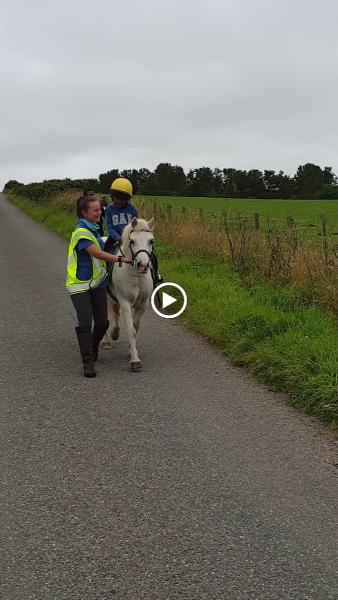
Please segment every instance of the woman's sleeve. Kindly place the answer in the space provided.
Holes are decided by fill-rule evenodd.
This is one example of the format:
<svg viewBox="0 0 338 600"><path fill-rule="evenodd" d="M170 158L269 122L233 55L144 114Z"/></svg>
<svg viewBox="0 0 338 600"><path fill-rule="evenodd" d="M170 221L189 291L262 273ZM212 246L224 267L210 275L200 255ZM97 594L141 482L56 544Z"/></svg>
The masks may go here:
<svg viewBox="0 0 338 600"><path fill-rule="evenodd" d="M94 244L94 242L90 240L86 239L80 239L76 246L76 249L79 251L83 250L87 247Z"/></svg>

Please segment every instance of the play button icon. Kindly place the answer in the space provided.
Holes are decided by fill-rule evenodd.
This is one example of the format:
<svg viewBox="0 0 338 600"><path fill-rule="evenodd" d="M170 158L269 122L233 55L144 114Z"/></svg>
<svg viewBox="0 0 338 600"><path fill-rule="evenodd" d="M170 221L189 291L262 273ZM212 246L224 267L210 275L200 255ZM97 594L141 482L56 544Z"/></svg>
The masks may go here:
<svg viewBox="0 0 338 600"><path fill-rule="evenodd" d="M164 309L171 305L172 304L178 300L175 298L174 298L165 292L163 292L162 297L162 308Z"/></svg>
<svg viewBox="0 0 338 600"><path fill-rule="evenodd" d="M187 296L185 290L178 284L171 282L163 283L156 287L152 294L151 303L153 310L160 316L164 318L174 318L183 313L187 305ZM174 313L170 307L177 302L176 311ZM156 298L159 300L160 308L156 307ZM168 291L163 291L165 287Z"/></svg>

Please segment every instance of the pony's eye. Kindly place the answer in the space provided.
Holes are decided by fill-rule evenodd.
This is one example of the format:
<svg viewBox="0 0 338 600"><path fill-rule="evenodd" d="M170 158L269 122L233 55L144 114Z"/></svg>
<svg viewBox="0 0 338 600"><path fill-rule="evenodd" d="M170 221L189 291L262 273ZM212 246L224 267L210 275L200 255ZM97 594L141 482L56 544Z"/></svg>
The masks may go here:
<svg viewBox="0 0 338 600"><path fill-rule="evenodd" d="M154 239L151 239L150 242L150 244L154 244Z"/></svg>
<svg viewBox="0 0 338 600"><path fill-rule="evenodd" d="M134 240L130 240L130 244L134 244Z"/></svg>

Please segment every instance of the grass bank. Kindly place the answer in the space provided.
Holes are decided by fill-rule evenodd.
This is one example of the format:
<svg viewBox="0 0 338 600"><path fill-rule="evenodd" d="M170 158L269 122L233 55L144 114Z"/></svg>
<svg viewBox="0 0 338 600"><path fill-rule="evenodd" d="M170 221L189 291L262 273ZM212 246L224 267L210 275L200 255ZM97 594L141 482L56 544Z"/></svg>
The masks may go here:
<svg viewBox="0 0 338 600"><path fill-rule="evenodd" d="M174 280L185 288L189 297L188 307L182 318L184 323L217 345L235 364L244 366L270 389L287 393L291 405L304 412L315 415L336 429L338 425L338 331L333 317L308 303L300 291L292 287L275 285L259 282L244 284L239 275L230 270L229 265L212 257L198 257L193 249L170 245L162 234L157 241L157 250L163 274L166 280ZM61 199L45 204L36 204L8 196L12 202L33 218L68 239L75 222L72 205Z"/></svg>
<svg viewBox="0 0 338 600"><path fill-rule="evenodd" d="M149 218L154 215L156 224L157 235L167 243L174 239L176 245L197 256L212 259L216 262L225 262L241 275L242 281L260 282L296 288L306 303L311 303L321 309L329 311L338 318L338 237L329 234L326 220L322 222L322 234L319 244L309 239L303 240L298 228L290 217L289 227L269 220L266 224L268 229L262 229L253 215L242 215L234 221L230 219L228 213L220 214L220 218L215 222L210 222L206 215L210 213L188 212L173 212L170 205L161 205L141 202L137 200L139 212Z"/></svg>
<svg viewBox="0 0 338 600"><path fill-rule="evenodd" d="M188 308L183 317L185 323L214 343L236 364L245 366L262 382L274 391L286 392L292 405L305 412L314 414L338 427L338 334L336 326L331 317L312 306L305 306L301 296L291 289L259 284L244 286L240 278L230 271L227 265L206 259L200 260L168 245L160 244L161 263L166 279L176 281L186 289L189 300Z"/></svg>

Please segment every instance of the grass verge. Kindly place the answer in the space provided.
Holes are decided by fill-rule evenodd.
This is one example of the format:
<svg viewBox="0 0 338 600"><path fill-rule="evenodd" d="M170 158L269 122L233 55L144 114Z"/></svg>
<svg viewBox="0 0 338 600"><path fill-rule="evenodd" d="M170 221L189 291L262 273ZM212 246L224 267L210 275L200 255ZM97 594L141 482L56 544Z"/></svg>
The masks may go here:
<svg viewBox="0 0 338 600"><path fill-rule="evenodd" d="M311 306L303 305L300 297L291 290L269 286L262 284L245 287L239 278L224 264L206 260L199 260L167 245L160 244L160 257L161 267L167 280L173 280L185 287L189 300L188 307L182 319L190 327L217 345L235 364L244 366L271 390L287 393L291 404L306 413L314 414L334 427L338 428L338 333L334 322L331 317Z"/></svg>
<svg viewBox="0 0 338 600"><path fill-rule="evenodd" d="M300 292L291 288L258 283L244 285L241 279L225 263L206 258L201 259L185 248L177 248L159 239L157 249L162 273L167 281L175 281L184 287L188 296L188 306L182 318L184 323L217 345L235 364L244 366L271 390L287 393L291 405L306 413L315 415L338 431L338 333L335 322L330 315L304 302ZM39 222L68 239L76 221L73 215L68 214L57 201L39 205L22 199L8 196L11 202Z"/></svg>

